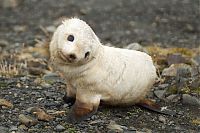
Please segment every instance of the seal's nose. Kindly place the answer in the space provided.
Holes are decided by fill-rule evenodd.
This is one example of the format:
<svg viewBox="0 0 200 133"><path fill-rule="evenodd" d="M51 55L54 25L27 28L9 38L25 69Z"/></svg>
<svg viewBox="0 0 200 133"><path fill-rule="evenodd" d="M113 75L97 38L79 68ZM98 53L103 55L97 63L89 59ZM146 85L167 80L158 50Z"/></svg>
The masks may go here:
<svg viewBox="0 0 200 133"><path fill-rule="evenodd" d="M69 61L73 61L77 59L75 58L77 58L75 54L69 54L68 56L67 54L67 58Z"/></svg>

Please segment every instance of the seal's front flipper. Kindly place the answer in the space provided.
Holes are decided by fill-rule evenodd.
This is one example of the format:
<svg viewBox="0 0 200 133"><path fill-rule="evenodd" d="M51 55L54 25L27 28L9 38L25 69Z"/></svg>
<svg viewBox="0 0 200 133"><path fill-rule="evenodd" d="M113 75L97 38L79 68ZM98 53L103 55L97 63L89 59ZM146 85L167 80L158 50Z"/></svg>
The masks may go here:
<svg viewBox="0 0 200 133"><path fill-rule="evenodd" d="M81 97L80 97L77 95L75 103L72 107L70 111L67 116L67 122L72 123L77 123L81 121L86 119L96 113L100 102L100 97L98 96L87 95L83 94L85 95L81 95Z"/></svg>
<svg viewBox="0 0 200 133"><path fill-rule="evenodd" d="M176 115L176 112L173 111L165 108L160 107L160 106L151 100L149 99L145 99L136 104L137 105L152 111L162 114L174 116Z"/></svg>
<svg viewBox="0 0 200 133"><path fill-rule="evenodd" d="M64 102L68 104L70 106L72 106L75 102L76 99L73 97L66 96L68 95L66 93L63 98Z"/></svg>

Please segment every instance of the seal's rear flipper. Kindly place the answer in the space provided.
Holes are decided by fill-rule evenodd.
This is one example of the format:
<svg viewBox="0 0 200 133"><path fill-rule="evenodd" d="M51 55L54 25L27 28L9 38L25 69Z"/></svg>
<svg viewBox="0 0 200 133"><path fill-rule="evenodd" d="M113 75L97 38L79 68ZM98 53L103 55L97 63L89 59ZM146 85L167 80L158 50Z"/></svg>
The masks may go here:
<svg viewBox="0 0 200 133"><path fill-rule="evenodd" d="M67 116L67 122L72 123L77 123L88 118L89 117L90 117L97 112L97 108L99 108L94 106L95 105L79 102L81 101L76 100L75 104L72 107L68 115Z"/></svg>
<svg viewBox="0 0 200 133"><path fill-rule="evenodd" d="M176 112L173 111L165 108L160 107L160 106L151 100L149 99L145 99L136 104L137 105L147 109L158 113L167 115L174 116L176 115Z"/></svg>
<svg viewBox="0 0 200 133"><path fill-rule="evenodd" d="M72 107L70 111L67 116L67 122L72 123L77 123L81 121L86 119L96 113L100 102L100 96L96 95L92 94L94 95L87 94L86 92L84 93L79 94L77 93L75 104Z"/></svg>

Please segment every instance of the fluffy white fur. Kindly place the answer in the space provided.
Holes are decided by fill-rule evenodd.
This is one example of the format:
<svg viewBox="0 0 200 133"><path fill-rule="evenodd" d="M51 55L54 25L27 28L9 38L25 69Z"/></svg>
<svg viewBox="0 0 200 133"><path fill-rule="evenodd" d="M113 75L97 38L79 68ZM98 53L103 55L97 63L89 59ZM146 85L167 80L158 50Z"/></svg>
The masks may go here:
<svg viewBox="0 0 200 133"><path fill-rule="evenodd" d="M143 99L154 83L157 76L156 74L156 70L153 64L151 57L145 53L137 51L117 48L105 46L101 44L98 38L90 27L82 20L75 18L64 20L63 24L58 27L53 36L50 46L51 62L55 69L63 73L67 81L67 88L68 96L77 97L75 98L80 99L85 102L100 102L100 100L107 104L116 105L130 105L138 102ZM60 58L59 52L62 52L64 54L68 54L72 53L77 55L77 59L73 62L69 62L64 60ZM74 35L74 41L70 43L67 39L67 35ZM89 57L86 59L83 57L88 50L90 53Z"/></svg>

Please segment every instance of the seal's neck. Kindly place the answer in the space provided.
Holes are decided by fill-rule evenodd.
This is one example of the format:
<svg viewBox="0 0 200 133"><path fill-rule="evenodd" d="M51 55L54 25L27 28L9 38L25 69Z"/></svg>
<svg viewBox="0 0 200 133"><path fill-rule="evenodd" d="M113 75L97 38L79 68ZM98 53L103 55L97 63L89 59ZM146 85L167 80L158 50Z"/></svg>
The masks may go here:
<svg viewBox="0 0 200 133"><path fill-rule="evenodd" d="M104 47L100 42L99 44L94 52L94 57L96 60L100 60L98 59L101 58L104 52Z"/></svg>

